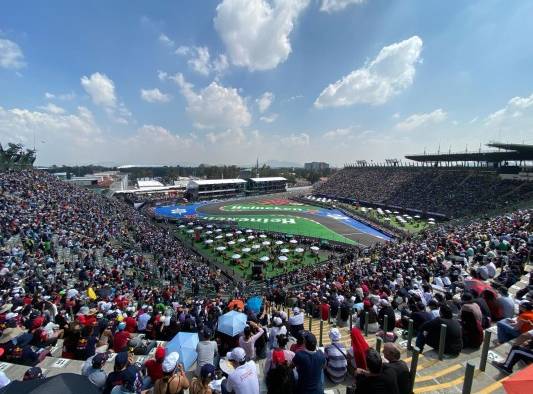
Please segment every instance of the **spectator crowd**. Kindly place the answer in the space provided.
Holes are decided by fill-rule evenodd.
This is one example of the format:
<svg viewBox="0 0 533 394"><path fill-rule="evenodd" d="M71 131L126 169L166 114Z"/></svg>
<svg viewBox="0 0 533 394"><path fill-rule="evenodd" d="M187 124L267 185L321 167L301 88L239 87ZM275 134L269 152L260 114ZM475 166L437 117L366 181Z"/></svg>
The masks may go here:
<svg viewBox="0 0 533 394"><path fill-rule="evenodd" d="M38 170L0 172L0 360L29 366L26 379L43 378L37 365L50 355L51 347L62 339L62 357L85 361L81 372L103 393L138 393L149 390L158 393L259 393L261 374L269 393L322 393L326 383L335 384L355 379L357 393L410 393L409 372L396 345L395 327L404 328L412 318L417 346L438 349L440 324L447 324L444 353L454 356L466 348L480 348L484 328L497 324L499 342L515 341L508 359L498 367L509 373L519 360L530 360L533 334L533 281L512 299L507 290L523 277L533 244L532 211L524 210L462 225L439 226L414 237L368 247L345 249L323 265L310 267L263 282L259 293L242 283L232 288L228 279L177 241L165 226L159 226L143 214L118 201L72 186ZM179 332L198 333L197 359L194 370L186 371L178 354L157 346L157 340L170 341ZM218 318L232 309L246 313L247 326L236 336L221 333L217 326ZM316 319L333 320L337 325L328 332L329 341L322 350L314 334L304 329L304 314ZM366 321L368 315L368 330L386 339L382 356L369 346L361 333ZM255 311L245 305L247 295L261 296L263 305ZM340 329L349 326L353 320L348 347ZM154 355L141 364L136 363L134 355ZM104 367L113 358L114 368L109 374ZM277 306L290 306L291 316ZM0 374L1 386L9 382ZM64 258L66 249L72 258Z"/></svg>
<svg viewBox="0 0 533 394"><path fill-rule="evenodd" d="M324 182L317 184L314 192L332 197L348 198L363 202L383 204L389 206L443 214L449 217L459 218L464 216L477 214L499 209L507 205L522 201L526 201L533 198L533 183L529 182L510 180L503 180L495 173L486 171L462 169L439 169L412 167L401 168L389 167L350 167L341 170L331 176Z"/></svg>

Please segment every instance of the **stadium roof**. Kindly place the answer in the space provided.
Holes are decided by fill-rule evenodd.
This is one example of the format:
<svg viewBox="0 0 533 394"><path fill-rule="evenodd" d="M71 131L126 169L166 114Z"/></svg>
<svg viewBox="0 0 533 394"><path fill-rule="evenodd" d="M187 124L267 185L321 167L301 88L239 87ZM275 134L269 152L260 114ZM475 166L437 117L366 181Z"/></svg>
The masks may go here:
<svg viewBox="0 0 533 394"><path fill-rule="evenodd" d="M283 177L261 177L259 178L249 178L251 181L256 182L264 182L281 181L287 181L287 179Z"/></svg>
<svg viewBox="0 0 533 394"><path fill-rule="evenodd" d="M533 145L517 144L507 144L494 142L487 144L487 146L504 150L492 151L467 152L455 153L448 153L442 154L438 153L434 154L428 154L408 155L404 157L407 159L422 162L487 162L496 163L508 161L533 161Z"/></svg>
<svg viewBox="0 0 533 394"><path fill-rule="evenodd" d="M194 183L198 185L210 185L225 184L246 183L246 181L242 179L209 179L205 180L191 180L190 183Z"/></svg>
<svg viewBox="0 0 533 394"><path fill-rule="evenodd" d="M155 180L138 180L137 183L139 188L149 188L165 186L160 182Z"/></svg>

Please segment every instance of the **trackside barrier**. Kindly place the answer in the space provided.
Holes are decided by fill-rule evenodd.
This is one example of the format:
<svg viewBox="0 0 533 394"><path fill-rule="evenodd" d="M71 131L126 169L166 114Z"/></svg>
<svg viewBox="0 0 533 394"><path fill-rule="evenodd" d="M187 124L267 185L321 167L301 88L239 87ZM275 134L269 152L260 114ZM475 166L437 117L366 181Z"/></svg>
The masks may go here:
<svg viewBox="0 0 533 394"><path fill-rule="evenodd" d="M483 341L481 354L480 358L479 369L484 372L486 368L487 361L489 348L490 344L491 335L491 331L485 330L484 333L484 337Z"/></svg>
<svg viewBox="0 0 533 394"><path fill-rule="evenodd" d="M407 344L407 348L408 350L412 350L412 346L413 330L414 330L413 325L413 320L411 319L409 319L408 324L408 331Z"/></svg>
<svg viewBox="0 0 533 394"><path fill-rule="evenodd" d="M323 320L320 320L320 325L319 334L320 338L319 339L319 346L322 347L323 345Z"/></svg>
<svg viewBox="0 0 533 394"><path fill-rule="evenodd" d="M377 336L376 343L376 350L379 354L381 352L382 342L383 342L382 338L378 337Z"/></svg>
<svg viewBox="0 0 533 394"><path fill-rule="evenodd" d="M311 333L312 329L312 320L313 318L311 314L309 317L308 331L310 331Z"/></svg>
<svg viewBox="0 0 533 394"><path fill-rule="evenodd" d="M470 394L471 392L473 381L475 368L474 364L468 362L466 366L464 381L462 391L463 394Z"/></svg>
<svg viewBox="0 0 533 394"><path fill-rule="evenodd" d="M445 341L446 335L447 326L445 324L441 324L440 335L439 342L438 357L439 361L442 361L444 356Z"/></svg>
<svg viewBox="0 0 533 394"><path fill-rule="evenodd" d="M413 349L411 364L410 371L411 376L410 387L410 391L408 392L412 392L414 387L416 376L417 369L420 350L416 345Z"/></svg>

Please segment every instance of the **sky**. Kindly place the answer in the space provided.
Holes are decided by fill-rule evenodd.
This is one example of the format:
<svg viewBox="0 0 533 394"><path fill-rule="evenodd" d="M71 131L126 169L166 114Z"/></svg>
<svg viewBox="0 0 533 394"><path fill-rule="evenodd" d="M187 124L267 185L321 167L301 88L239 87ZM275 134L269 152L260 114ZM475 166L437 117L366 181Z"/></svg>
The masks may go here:
<svg viewBox="0 0 533 394"><path fill-rule="evenodd" d="M488 141L533 143L533 1L523 0L241 0L162 0L153 2L134 0L94 1L58 0L52 2L3 0L0 5L0 143L17 142L37 149L37 165L128 164L248 164L272 161L295 163L323 161L339 166L359 160L381 161L421 152L476 151Z"/></svg>

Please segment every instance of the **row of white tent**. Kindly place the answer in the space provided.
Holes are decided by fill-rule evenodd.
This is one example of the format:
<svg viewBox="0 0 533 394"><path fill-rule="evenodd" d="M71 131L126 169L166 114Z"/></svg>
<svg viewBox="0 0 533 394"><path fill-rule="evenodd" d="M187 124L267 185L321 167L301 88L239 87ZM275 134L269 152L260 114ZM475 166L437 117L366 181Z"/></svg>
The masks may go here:
<svg viewBox="0 0 533 394"><path fill-rule="evenodd" d="M411 216L407 214L400 215L400 211L391 211L387 209L384 210L380 208L376 208L376 213L381 216L394 214L396 219L400 224L404 224L414 219L418 220L422 217L419 215ZM334 200L327 198L321 197L317 197L310 195L305 197L308 198L306 199L318 202L327 203L335 202L338 200ZM370 207L360 207L361 211L365 213L374 209ZM435 225L435 218L428 218L428 224ZM386 221L390 221L390 218L387 217L383 219Z"/></svg>

